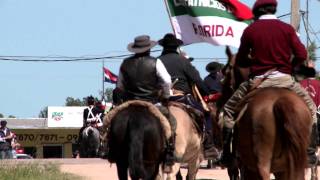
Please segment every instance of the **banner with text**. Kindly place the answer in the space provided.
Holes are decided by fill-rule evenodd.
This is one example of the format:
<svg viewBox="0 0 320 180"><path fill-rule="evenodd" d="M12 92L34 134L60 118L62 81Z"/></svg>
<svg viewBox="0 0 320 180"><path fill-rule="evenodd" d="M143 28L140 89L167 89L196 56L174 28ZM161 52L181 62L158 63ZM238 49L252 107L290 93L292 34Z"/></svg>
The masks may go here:
<svg viewBox="0 0 320 180"><path fill-rule="evenodd" d="M194 43L205 42L215 45L229 45L235 47L239 47L240 43L240 39L242 35L243 31L248 25L251 21L250 20L242 21L238 21L232 13L222 4L216 0L195 0L197 1L189 0L165 0L166 5L168 10L171 22L177 38L181 39L184 43L186 45Z"/></svg>

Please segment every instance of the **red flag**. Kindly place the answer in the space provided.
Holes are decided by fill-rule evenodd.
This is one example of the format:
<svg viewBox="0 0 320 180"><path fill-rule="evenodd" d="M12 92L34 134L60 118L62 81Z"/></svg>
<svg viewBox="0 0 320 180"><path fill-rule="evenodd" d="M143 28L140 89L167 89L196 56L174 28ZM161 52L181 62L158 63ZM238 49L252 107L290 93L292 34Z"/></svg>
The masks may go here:
<svg viewBox="0 0 320 180"><path fill-rule="evenodd" d="M249 20L253 18L253 14L251 10L248 6L241 2L237 0L218 0L221 2L225 4L231 11L236 18L240 20Z"/></svg>
<svg viewBox="0 0 320 180"><path fill-rule="evenodd" d="M116 83L117 81L118 76L114 74L108 69L103 67L104 73L104 81L107 82L112 83Z"/></svg>

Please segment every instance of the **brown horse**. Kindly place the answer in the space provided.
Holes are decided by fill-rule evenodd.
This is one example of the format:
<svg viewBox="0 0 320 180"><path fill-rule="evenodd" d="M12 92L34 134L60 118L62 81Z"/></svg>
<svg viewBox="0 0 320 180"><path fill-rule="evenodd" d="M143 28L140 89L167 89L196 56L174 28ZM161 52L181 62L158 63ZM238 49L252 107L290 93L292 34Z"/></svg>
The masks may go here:
<svg viewBox="0 0 320 180"><path fill-rule="evenodd" d="M300 180L304 179L304 170L306 166L307 158L307 147L309 143L309 139L312 121L311 114L307 106L301 98L293 92L283 88L271 88L257 89L254 94L246 97L242 102L246 108L242 108L235 127L234 144L233 146L237 157L239 157L239 162L241 174L241 179L254 180L260 179L265 180L270 180L270 173L273 173L277 179L286 180ZM230 97L232 90L235 90L241 82L241 77L239 69L235 65L235 59L230 50L227 50L229 61L224 70L225 74L223 97L224 101Z"/></svg>

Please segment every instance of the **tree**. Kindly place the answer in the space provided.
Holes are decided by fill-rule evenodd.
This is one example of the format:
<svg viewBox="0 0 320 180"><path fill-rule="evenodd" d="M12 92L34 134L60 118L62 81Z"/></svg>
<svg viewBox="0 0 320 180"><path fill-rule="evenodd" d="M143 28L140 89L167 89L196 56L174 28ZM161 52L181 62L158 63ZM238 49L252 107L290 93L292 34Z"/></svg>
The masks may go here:
<svg viewBox="0 0 320 180"><path fill-rule="evenodd" d="M48 107L44 107L46 108L43 108L40 112L38 117L41 118L48 118Z"/></svg>
<svg viewBox="0 0 320 180"><path fill-rule="evenodd" d="M1 112L0 114L0 118L4 118L4 116Z"/></svg>
<svg viewBox="0 0 320 180"><path fill-rule="evenodd" d="M110 102L112 101L113 89L114 88L106 88L104 93L105 101Z"/></svg>
<svg viewBox="0 0 320 180"><path fill-rule="evenodd" d="M8 118L15 118L17 117L13 115L9 115Z"/></svg>
<svg viewBox="0 0 320 180"><path fill-rule="evenodd" d="M307 48L308 52L308 60L310 60L314 62L316 61L316 51L317 47L315 42L314 41L312 42L311 43Z"/></svg>
<svg viewBox="0 0 320 180"><path fill-rule="evenodd" d="M79 98L67 97L66 99L65 106L85 106L86 104L85 98L84 97L81 101Z"/></svg>

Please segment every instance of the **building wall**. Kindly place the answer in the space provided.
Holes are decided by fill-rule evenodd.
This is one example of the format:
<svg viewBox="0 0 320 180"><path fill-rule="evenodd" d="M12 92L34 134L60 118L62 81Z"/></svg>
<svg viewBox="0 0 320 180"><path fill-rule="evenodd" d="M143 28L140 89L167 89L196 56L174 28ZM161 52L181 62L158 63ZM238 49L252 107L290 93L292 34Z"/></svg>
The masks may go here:
<svg viewBox="0 0 320 180"><path fill-rule="evenodd" d="M75 144L78 138L78 135L79 129L75 128L69 129L71 128L44 128L42 129L12 129L13 132L17 135L17 139L20 144L24 147L35 147L36 149L36 158L42 158L44 157L43 150L44 147L55 146L62 146L62 152L50 152L50 154L53 153L51 154L58 153L56 154L62 153L62 158L71 158L73 153L72 144Z"/></svg>

